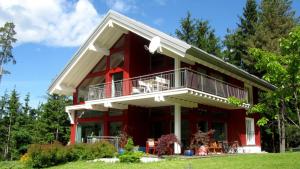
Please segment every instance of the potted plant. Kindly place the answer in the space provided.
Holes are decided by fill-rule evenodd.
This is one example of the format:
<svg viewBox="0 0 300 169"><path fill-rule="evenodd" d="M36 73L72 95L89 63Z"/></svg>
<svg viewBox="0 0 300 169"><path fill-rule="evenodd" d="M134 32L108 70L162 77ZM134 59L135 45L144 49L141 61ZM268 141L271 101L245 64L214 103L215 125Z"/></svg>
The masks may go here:
<svg viewBox="0 0 300 169"><path fill-rule="evenodd" d="M207 131L209 132L204 132L200 130L198 130L194 135L193 133L193 138L191 140L189 150L194 150L195 154L198 155L207 155L208 153L208 145L210 141L211 137L215 131L215 130L210 129L212 130ZM187 154L192 153L187 151Z"/></svg>
<svg viewBox="0 0 300 169"><path fill-rule="evenodd" d="M119 135L119 146L118 153L120 154L124 154L125 150L124 151L125 146L127 143L129 137L126 131L126 126L124 126L121 131L120 130L118 137Z"/></svg>
<svg viewBox="0 0 300 169"><path fill-rule="evenodd" d="M166 135L162 135L158 140L157 146L156 149L157 152L159 157L166 154L173 154L173 150L171 146L172 145L175 143L179 143L178 139L177 138L174 134L168 134Z"/></svg>

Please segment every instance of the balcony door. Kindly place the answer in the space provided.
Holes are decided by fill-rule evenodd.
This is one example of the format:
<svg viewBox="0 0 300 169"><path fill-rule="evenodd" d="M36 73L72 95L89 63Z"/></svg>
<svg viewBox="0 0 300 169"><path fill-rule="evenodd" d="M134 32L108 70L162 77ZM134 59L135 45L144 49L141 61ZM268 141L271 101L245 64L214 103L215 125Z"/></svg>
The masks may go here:
<svg viewBox="0 0 300 169"><path fill-rule="evenodd" d="M116 73L112 74L111 93L112 97L115 97L122 96L123 80L122 82L123 78L123 72L118 72L120 73Z"/></svg>
<svg viewBox="0 0 300 169"><path fill-rule="evenodd" d="M254 119L252 118L246 118L246 141L247 145L255 145L255 132Z"/></svg>

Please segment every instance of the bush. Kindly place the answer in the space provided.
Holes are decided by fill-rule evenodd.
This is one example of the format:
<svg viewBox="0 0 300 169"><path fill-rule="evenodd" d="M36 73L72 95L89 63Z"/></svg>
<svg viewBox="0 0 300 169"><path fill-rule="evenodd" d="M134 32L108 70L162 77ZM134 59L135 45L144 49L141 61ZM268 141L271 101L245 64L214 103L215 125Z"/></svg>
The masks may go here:
<svg viewBox="0 0 300 169"><path fill-rule="evenodd" d="M120 155L119 158L120 162L125 163L136 163L140 162L140 158L143 156L143 152L139 152L139 151L134 152L134 143L132 139L133 138L128 138L127 142L124 148L125 148L125 150L124 154Z"/></svg>
<svg viewBox="0 0 300 169"><path fill-rule="evenodd" d="M119 158L120 162L125 163L138 163L140 162L140 158L142 157L144 153L142 152L128 152L124 153L125 154L119 156Z"/></svg>
<svg viewBox="0 0 300 169"><path fill-rule="evenodd" d="M100 142L92 144L77 144L69 146L63 146L59 143L50 144L46 145L35 144L30 146L28 150L28 160L25 161L30 167L37 168L42 168L64 163L77 160L89 160L97 158L109 157L113 157L115 155L116 151L115 147L111 144L107 142Z"/></svg>
<svg viewBox="0 0 300 169"><path fill-rule="evenodd" d="M125 151L130 152L132 152L134 148L134 143L132 139L133 138L128 138L127 142L124 148L125 148Z"/></svg>
<svg viewBox="0 0 300 169"><path fill-rule="evenodd" d="M156 148L157 152L158 152L158 156L160 156L166 154L171 153L172 150L171 145L175 143L175 142L179 143L178 139L177 138L174 134L168 134L166 135L162 135L158 140L158 144Z"/></svg>

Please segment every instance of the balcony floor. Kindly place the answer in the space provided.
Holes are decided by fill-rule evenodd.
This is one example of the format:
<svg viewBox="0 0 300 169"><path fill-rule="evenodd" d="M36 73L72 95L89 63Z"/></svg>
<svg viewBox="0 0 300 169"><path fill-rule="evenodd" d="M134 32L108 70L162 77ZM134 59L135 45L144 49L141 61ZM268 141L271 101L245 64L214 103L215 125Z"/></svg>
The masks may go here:
<svg viewBox="0 0 300 169"><path fill-rule="evenodd" d="M237 107L228 103L226 98L221 97L188 88L182 88L178 89L174 89L165 91L138 94L134 95L124 96L109 98L97 100L86 101L85 103L88 105L95 105L99 106L123 109L127 109L127 105L131 105L143 107L154 107L169 106L179 104L184 107L196 108L200 104L208 105L221 108L228 109L240 109L246 107ZM104 105L110 103L111 106Z"/></svg>

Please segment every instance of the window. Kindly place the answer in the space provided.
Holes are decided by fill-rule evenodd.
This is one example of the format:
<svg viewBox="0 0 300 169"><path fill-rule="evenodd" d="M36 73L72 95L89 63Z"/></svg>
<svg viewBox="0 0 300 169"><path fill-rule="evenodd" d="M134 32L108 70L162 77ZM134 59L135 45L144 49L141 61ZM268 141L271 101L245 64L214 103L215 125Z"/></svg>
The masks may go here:
<svg viewBox="0 0 300 169"><path fill-rule="evenodd" d="M106 70L106 66L107 56L103 56L97 65L93 68L92 73L104 71Z"/></svg>
<svg viewBox="0 0 300 169"><path fill-rule="evenodd" d="M215 130L214 135L215 136L213 136L216 141L222 141L227 139L226 128L226 127L225 123L221 122L213 122L212 125L212 129L214 129Z"/></svg>
<svg viewBox="0 0 300 169"><path fill-rule="evenodd" d="M119 133L121 130L122 126L122 122L111 122L109 125L109 132L110 136L115 136L119 135Z"/></svg>
<svg viewBox="0 0 300 169"><path fill-rule="evenodd" d="M110 56L110 68L123 67L124 63L124 52L122 51L114 53Z"/></svg>
<svg viewBox="0 0 300 169"><path fill-rule="evenodd" d="M88 100L89 89L90 85L94 85L104 83L105 81L105 77L103 76L100 77L90 78L85 79L78 88L78 101L80 102Z"/></svg>
<svg viewBox="0 0 300 169"><path fill-rule="evenodd" d="M246 144L249 145L255 145L255 132L254 123L254 119L252 118L246 118Z"/></svg>
<svg viewBox="0 0 300 169"><path fill-rule="evenodd" d="M84 122L86 123L81 123L77 125L76 136L76 143L82 143L82 142L86 143L89 136L101 136L103 135L102 124L98 122Z"/></svg>
<svg viewBox="0 0 300 169"><path fill-rule="evenodd" d="M198 122L198 124L197 129L202 131L203 132L207 132L208 130L208 122L205 121L202 121Z"/></svg>
<svg viewBox="0 0 300 169"><path fill-rule="evenodd" d="M119 48L123 47L125 43L125 35L123 35L113 47L114 48L116 49Z"/></svg>

